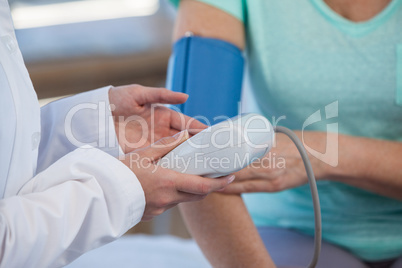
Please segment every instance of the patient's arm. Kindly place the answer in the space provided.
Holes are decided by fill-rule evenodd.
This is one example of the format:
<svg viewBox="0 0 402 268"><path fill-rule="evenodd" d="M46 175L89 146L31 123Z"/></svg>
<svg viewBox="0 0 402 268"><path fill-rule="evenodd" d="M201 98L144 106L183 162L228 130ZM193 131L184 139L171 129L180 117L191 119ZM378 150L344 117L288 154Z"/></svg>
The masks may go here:
<svg viewBox="0 0 402 268"><path fill-rule="evenodd" d="M214 193L210 195L202 201L191 203L184 203L179 205L186 224L190 232L197 242L213 267L275 267L252 221L240 196L236 195L226 195Z"/></svg>
<svg viewBox="0 0 402 268"><path fill-rule="evenodd" d="M212 194L201 202L182 204L180 208L190 231L199 244L202 250L214 267L274 267L274 266L254 225L250 218L243 202L240 196L234 195ZM244 30L242 22L230 15L218 9L206 4L200 2L189 0L183 0L180 5L174 35L174 40L181 38L188 30L199 36L218 38L231 43L242 49L245 45Z"/></svg>
<svg viewBox="0 0 402 268"><path fill-rule="evenodd" d="M245 37L243 23L231 15L219 9L201 2L190 0L181 0L173 35L174 42L184 36L186 32L191 31L196 35L205 37L216 38L232 43L241 49L244 49L245 43Z"/></svg>

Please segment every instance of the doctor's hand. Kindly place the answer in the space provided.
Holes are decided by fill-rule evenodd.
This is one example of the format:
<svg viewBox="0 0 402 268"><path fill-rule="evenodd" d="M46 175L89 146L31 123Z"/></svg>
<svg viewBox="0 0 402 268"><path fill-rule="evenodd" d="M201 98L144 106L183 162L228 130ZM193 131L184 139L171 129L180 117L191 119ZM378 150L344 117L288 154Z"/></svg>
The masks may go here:
<svg viewBox="0 0 402 268"><path fill-rule="evenodd" d="M255 192L277 192L296 187L306 184L308 181L303 161L294 143L284 134L276 134L276 146L260 160L258 160L235 174L236 180L221 192L231 194L235 194ZM312 165L316 180L327 178L331 175L333 168L327 164L330 157L338 157L328 154L323 154L323 158L319 159L309 154L309 158ZM309 147L319 152L326 152L326 137L327 133L319 132L314 132L304 131L304 141ZM301 140L301 131L295 131L297 135Z"/></svg>
<svg viewBox="0 0 402 268"><path fill-rule="evenodd" d="M186 130L171 137L166 137L151 145L128 154L122 162L130 168L134 172L141 184L145 194L146 203L145 210L142 220L147 221L182 202L199 201L206 197L209 193L221 190L234 180L234 176L228 176L216 179L200 177L200 176L184 174L178 172L163 168L157 165L157 161L169 152L186 140L189 136Z"/></svg>
<svg viewBox="0 0 402 268"><path fill-rule="evenodd" d="M144 87L140 85L128 85L112 88L109 92L109 99L114 119L115 129L119 143L124 152L127 153L139 148L143 148L164 137L171 136L185 129L189 130L190 134L195 134L206 126L194 119L166 107L160 104L179 104L184 103L187 99L189 95L182 93L174 92L164 88L156 88Z"/></svg>

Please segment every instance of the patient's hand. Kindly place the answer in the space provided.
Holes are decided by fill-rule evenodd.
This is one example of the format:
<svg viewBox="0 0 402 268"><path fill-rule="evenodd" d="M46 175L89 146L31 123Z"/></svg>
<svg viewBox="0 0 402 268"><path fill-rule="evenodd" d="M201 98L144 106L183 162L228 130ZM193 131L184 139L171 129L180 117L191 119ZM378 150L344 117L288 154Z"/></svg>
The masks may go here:
<svg viewBox="0 0 402 268"><path fill-rule="evenodd" d="M225 188L223 193L234 194L253 192L277 192L300 186L307 183L308 181L303 161L296 147L290 139L283 134L276 134L276 146L267 154L263 157L261 161L258 160L235 174L236 178L232 184ZM330 154L324 154L321 159L309 155L310 160L317 180L326 179L331 173L332 167L327 164L329 158L334 157ZM309 146L317 151L325 152L326 140L326 135L333 135L322 132L314 132L304 131L304 140ZM294 132L301 138L301 131ZM337 153L337 149L333 152Z"/></svg>
<svg viewBox="0 0 402 268"><path fill-rule="evenodd" d="M184 131L173 137L166 137L153 144L148 147L136 150L134 152L127 154L125 158L122 162L130 168L136 175L141 184L145 194L146 203L145 210L142 220L149 220L158 215L182 202L198 201L204 198L211 192L221 190L234 179L232 175L217 179L206 178L193 175L184 174L160 167L156 163L158 160L183 142L188 138L188 132Z"/></svg>
<svg viewBox="0 0 402 268"><path fill-rule="evenodd" d="M128 85L114 88L109 91L109 98L112 109L117 137L120 145L125 153L131 152L136 149L146 147L164 137L171 136L185 129L189 130L190 134L195 134L206 126L196 120L170 109L160 104L180 104L185 102L189 98L187 94L175 92L162 88L155 88L145 87L138 85Z"/></svg>

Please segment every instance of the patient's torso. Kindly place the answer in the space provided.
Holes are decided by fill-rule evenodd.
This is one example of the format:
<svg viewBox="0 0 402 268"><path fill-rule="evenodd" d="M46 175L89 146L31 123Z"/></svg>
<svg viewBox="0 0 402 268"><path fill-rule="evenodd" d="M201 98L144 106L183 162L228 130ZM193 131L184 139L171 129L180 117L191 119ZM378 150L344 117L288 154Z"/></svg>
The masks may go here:
<svg viewBox="0 0 402 268"><path fill-rule="evenodd" d="M270 0L260 1L247 1L246 25L248 42L249 74L253 94L258 105L254 107L247 107L249 111L259 110L270 119L287 116L279 123L293 129L301 129L321 131L338 131L343 134L398 141L402 140L402 1L394 0L382 11L370 21L358 24L348 21L332 10L321 0L300 1L286 0L278 1ZM361 257L370 260L376 260L397 257L402 253L402 202L387 198L340 183L322 181L318 183L323 217L323 235L325 239L346 248ZM305 186L280 193L272 194L253 194L245 196L246 203L257 225L269 225L292 228L308 233L313 234L314 222L309 187ZM305 123L308 117L320 110L321 120L313 124Z"/></svg>

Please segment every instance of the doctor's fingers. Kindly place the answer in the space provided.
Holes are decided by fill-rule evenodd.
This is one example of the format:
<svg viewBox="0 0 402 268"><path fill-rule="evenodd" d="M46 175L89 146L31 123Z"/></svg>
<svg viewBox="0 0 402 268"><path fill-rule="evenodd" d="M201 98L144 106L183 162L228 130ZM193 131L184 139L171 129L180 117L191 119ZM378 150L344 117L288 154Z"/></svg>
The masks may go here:
<svg viewBox="0 0 402 268"><path fill-rule="evenodd" d="M194 135L208 127L208 126L202 123L196 119L185 115L176 111L170 109L166 107L162 107L170 110L170 114L171 122L170 124L171 128L180 131L184 130L188 130L190 134Z"/></svg>
<svg viewBox="0 0 402 268"><path fill-rule="evenodd" d="M180 203L191 202L200 201L207 197L209 195L205 194L204 195L200 194L194 194L182 192L178 192L178 196L176 201L174 204L176 205Z"/></svg>
<svg viewBox="0 0 402 268"><path fill-rule="evenodd" d="M261 179L259 180L252 180L237 182L230 185L229 185L222 190L221 193L230 194L252 193L257 192L277 192L281 190L283 181L279 180L277 180L269 181Z"/></svg>
<svg viewBox="0 0 402 268"><path fill-rule="evenodd" d="M187 130L185 130L173 136L163 138L154 143L147 147L135 151L132 153L138 154L140 158L147 158L153 161L155 161L161 158L167 154L189 138L189 135Z"/></svg>
<svg viewBox="0 0 402 268"><path fill-rule="evenodd" d="M233 181L235 177L231 175L220 178L207 178L194 175L185 174L177 173L175 180L175 185L177 190L181 192L192 194L201 195L206 195L213 192L222 190L229 184Z"/></svg>
<svg viewBox="0 0 402 268"><path fill-rule="evenodd" d="M165 88L156 88L146 87L135 85L134 92L135 93L134 97L138 104L141 105L157 103L166 104L179 104L183 103L188 99L188 95L184 93L176 92L169 90Z"/></svg>

